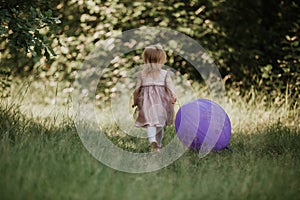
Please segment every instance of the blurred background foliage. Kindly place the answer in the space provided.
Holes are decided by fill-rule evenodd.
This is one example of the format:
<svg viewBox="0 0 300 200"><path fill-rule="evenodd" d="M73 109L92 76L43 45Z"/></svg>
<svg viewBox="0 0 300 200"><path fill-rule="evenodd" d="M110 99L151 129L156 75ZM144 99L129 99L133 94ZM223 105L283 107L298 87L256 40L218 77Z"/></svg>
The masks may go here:
<svg viewBox="0 0 300 200"><path fill-rule="evenodd" d="M71 88L77 70L87 56L100 42L124 31L145 26L164 27L184 33L200 43L208 52L218 66L227 88L232 88L242 95L246 94L251 90L263 92L269 97L273 98L279 93L286 93L288 97L297 100L299 96L300 76L300 47L299 43L300 23L300 2L295 0L259 0L251 1L229 0L200 0L180 1L176 0L160 1L98 0L33 0L2 0L0 7L1 26L0 55L1 92L2 96L8 95L6 91L14 77L26 77L30 76L54 83L64 81L66 89ZM99 83L102 93L101 99L105 99L114 92L111 88L119 78L124 77L121 69L130 69L141 62L141 50L123 56L117 63L112 63ZM184 59L168 53L168 61L167 65L176 69L193 81L199 80L199 76Z"/></svg>

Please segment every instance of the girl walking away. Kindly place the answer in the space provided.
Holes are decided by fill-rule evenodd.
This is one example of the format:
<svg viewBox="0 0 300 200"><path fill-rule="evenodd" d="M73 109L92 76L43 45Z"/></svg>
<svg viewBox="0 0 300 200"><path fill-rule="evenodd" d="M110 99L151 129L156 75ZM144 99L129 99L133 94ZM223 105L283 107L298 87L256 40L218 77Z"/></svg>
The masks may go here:
<svg viewBox="0 0 300 200"><path fill-rule="evenodd" d="M164 126L168 126L173 123L174 113L174 104L176 101L175 87L171 79L171 72L161 69L166 60L166 54L161 45L157 44L146 47L142 55L144 64L142 70L137 73L137 83L133 95L133 107L137 106L139 110L135 125L138 127L147 128L147 133L152 153L153 152L158 152L162 147L162 142L164 131Z"/></svg>

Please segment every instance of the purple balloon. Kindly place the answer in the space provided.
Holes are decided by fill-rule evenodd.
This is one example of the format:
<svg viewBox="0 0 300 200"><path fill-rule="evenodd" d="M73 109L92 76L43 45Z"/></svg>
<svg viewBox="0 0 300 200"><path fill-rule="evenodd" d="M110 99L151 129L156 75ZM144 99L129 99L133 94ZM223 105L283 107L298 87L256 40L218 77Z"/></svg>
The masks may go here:
<svg viewBox="0 0 300 200"><path fill-rule="evenodd" d="M207 152L212 151L210 150L217 151L223 149L228 146L230 140L231 134L231 125L230 120L228 116L221 106L212 101L205 99L198 99L181 106L176 115L175 123L175 127L176 131L178 137L185 146L193 150L203 150Z"/></svg>

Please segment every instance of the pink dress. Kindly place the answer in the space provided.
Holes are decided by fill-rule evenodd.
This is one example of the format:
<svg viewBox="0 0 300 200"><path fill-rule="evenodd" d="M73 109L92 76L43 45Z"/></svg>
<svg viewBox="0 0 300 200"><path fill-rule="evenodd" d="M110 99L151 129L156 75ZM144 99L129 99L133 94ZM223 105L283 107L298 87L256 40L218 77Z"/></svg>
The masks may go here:
<svg viewBox="0 0 300 200"><path fill-rule="evenodd" d="M165 70L161 70L160 75L156 78L152 78L151 76L143 75L142 71L137 74L138 81L136 87L139 91L138 94L134 98L139 110L135 125L138 127L149 127L147 126L161 127L172 124L174 117L174 106L172 103L172 97L176 99L175 89L173 83L171 79L171 72Z"/></svg>

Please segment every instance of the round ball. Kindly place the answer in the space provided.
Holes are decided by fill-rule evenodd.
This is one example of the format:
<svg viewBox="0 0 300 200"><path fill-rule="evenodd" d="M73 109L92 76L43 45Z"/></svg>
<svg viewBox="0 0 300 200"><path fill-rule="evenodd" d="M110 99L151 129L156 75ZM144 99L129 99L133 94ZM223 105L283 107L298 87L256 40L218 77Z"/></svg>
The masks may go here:
<svg viewBox="0 0 300 200"><path fill-rule="evenodd" d="M193 150L207 149L217 151L222 149L228 146L230 140L231 134L231 125L230 120L228 116L221 106L212 101L205 99L198 99L181 106L176 115L175 123L175 127L177 135L183 144Z"/></svg>

